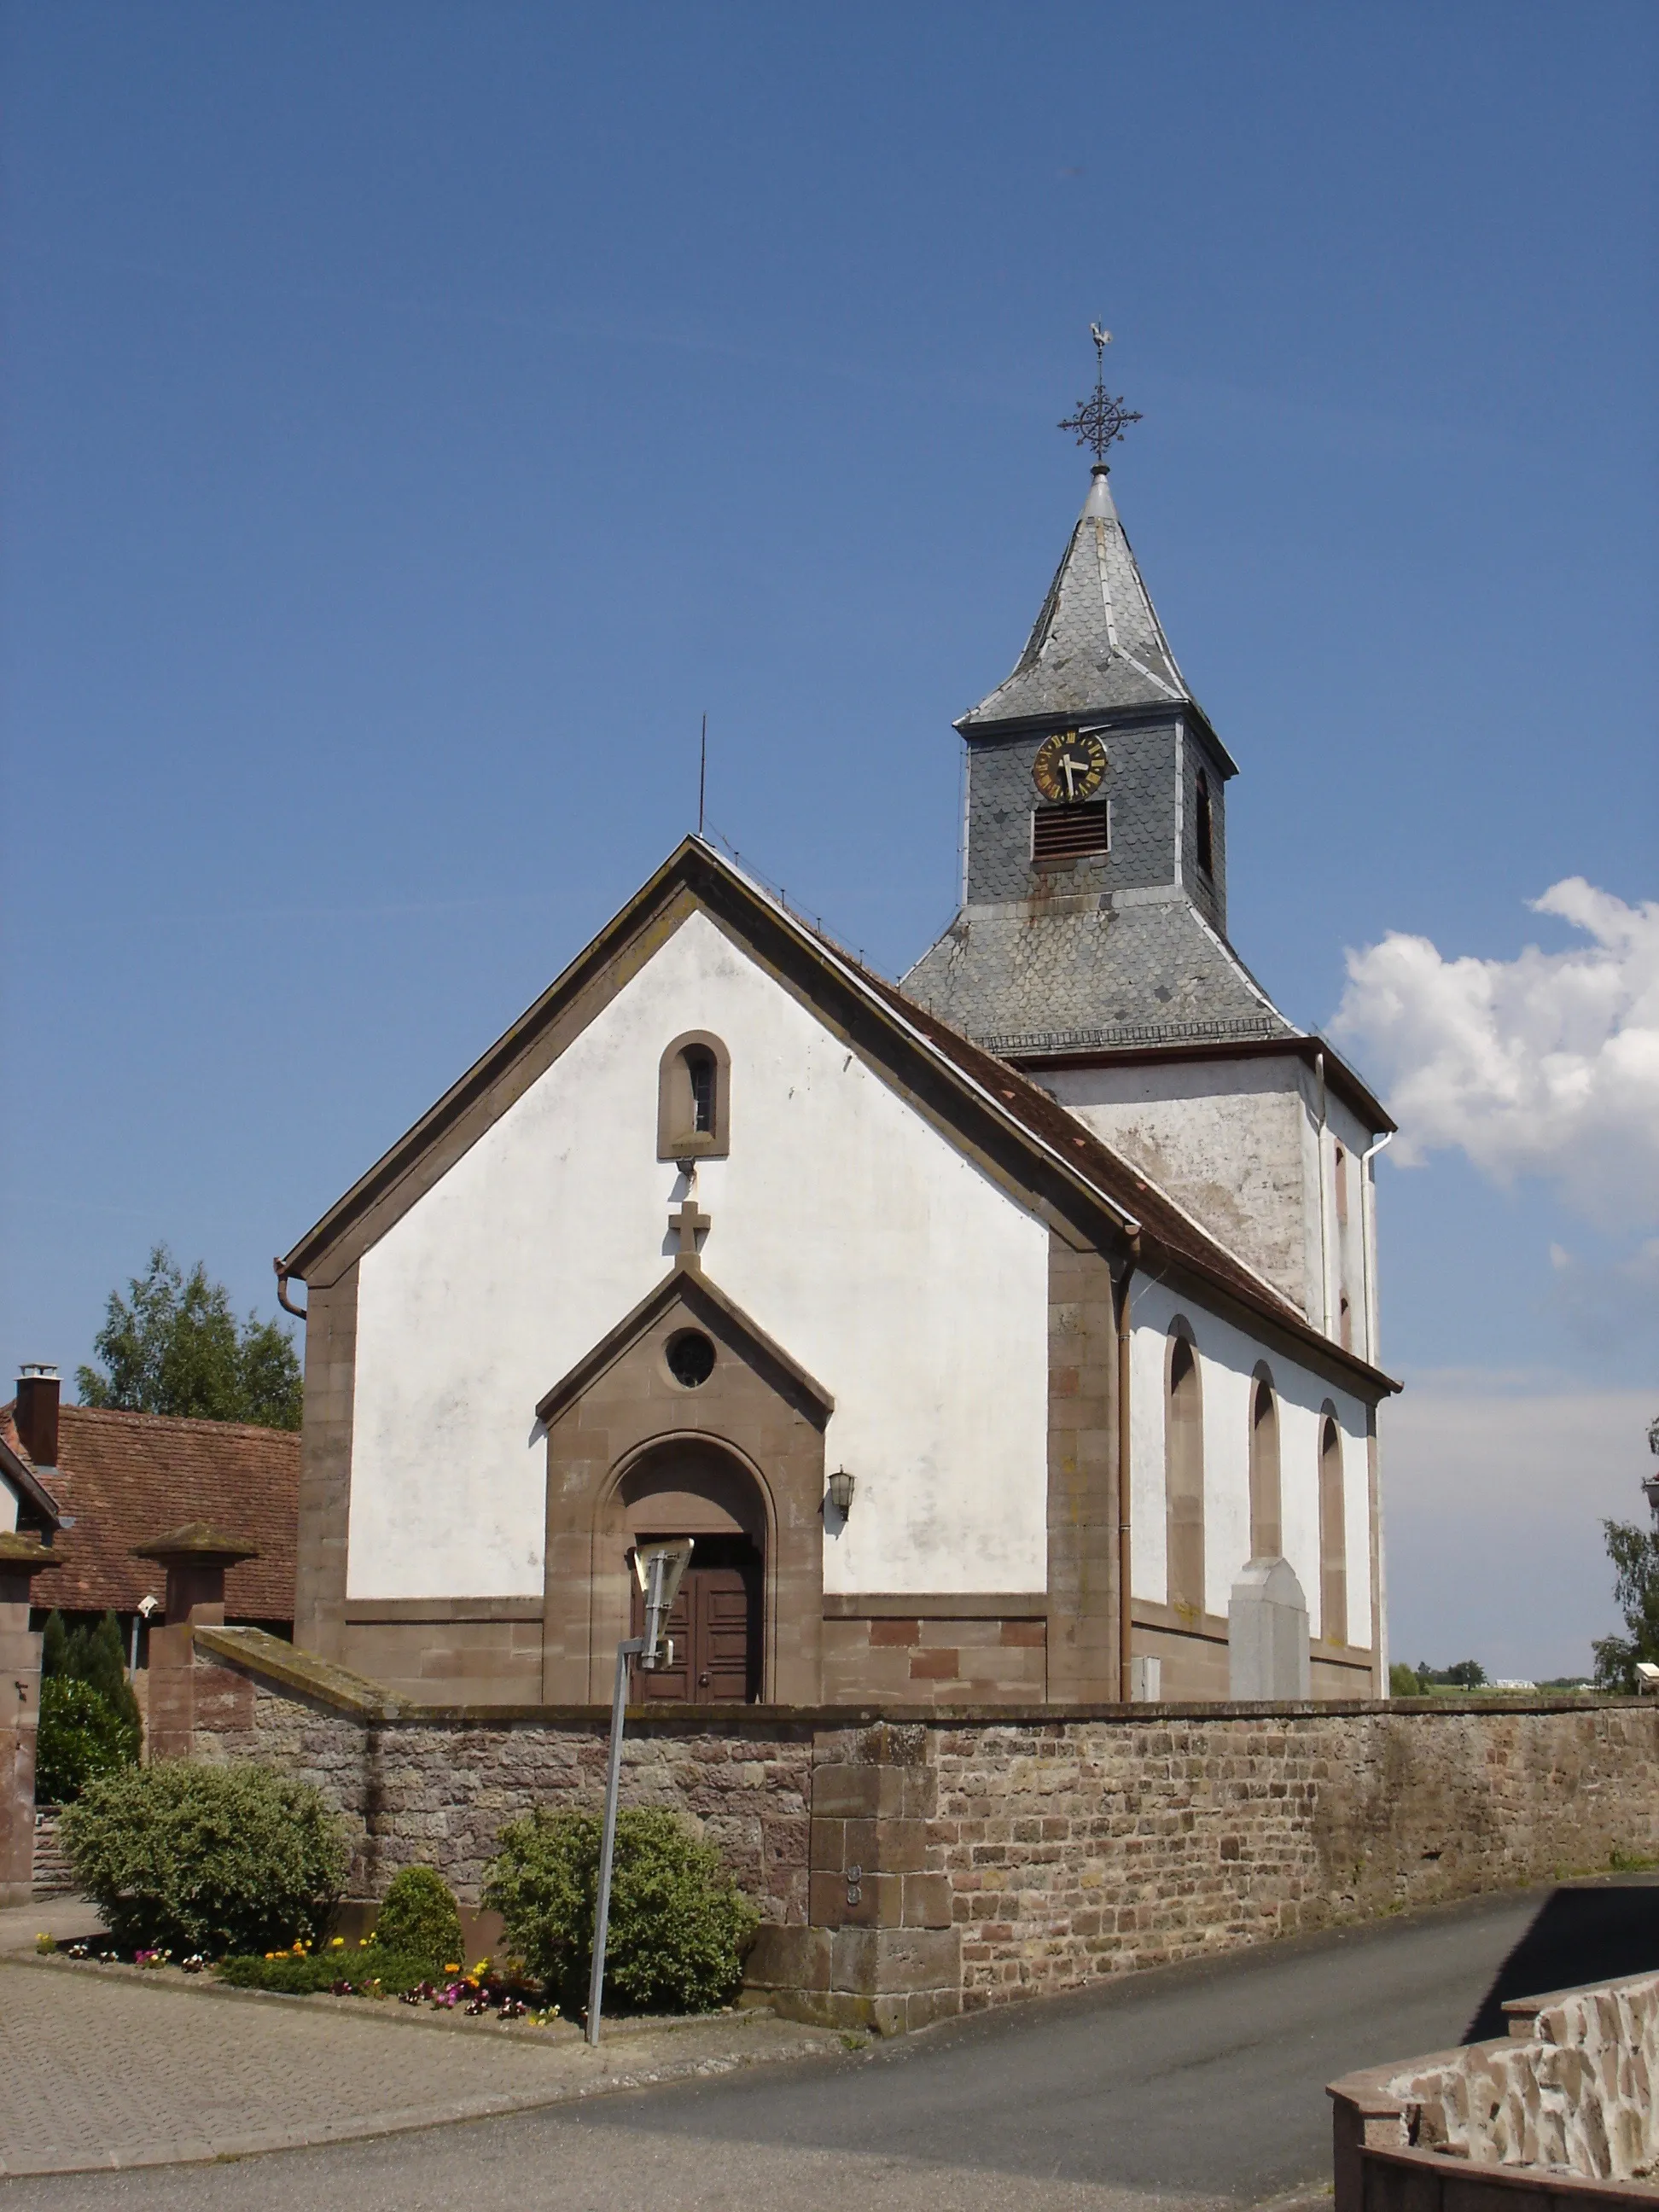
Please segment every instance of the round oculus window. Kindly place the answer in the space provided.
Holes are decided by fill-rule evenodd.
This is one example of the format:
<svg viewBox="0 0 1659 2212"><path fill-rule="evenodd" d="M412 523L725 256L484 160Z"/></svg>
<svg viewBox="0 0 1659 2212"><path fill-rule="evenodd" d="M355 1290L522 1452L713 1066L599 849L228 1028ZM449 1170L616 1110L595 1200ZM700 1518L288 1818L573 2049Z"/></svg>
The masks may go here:
<svg viewBox="0 0 1659 2212"><path fill-rule="evenodd" d="M668 1366L675 1380L686 1389L696 1389L706 1382L714 1370L716 1357L712 1341L699 1331L689 1329L679 1332L670 1339L665 1350Z"/></svg>

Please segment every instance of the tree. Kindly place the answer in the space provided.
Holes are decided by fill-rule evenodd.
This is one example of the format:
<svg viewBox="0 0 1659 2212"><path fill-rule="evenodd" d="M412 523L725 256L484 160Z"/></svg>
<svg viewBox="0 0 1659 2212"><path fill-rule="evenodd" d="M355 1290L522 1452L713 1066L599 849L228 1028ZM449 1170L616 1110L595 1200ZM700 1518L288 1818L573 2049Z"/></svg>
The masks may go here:
<svg viewBox="0 0 1659 2212"><path fill-rule="evenodd" d="M96 1624L69 1628L56 1608L48 1616L43 1639L41 1686L37 1747L36 1794L40 1802L66 1803L76 1799L88 1781L138 1760L142 1740L141 1719L136 1697L127 1676L118 1622L111 1610Z"/></svg>
<svg viewBox="0 0 1659 2212"><path fill-rule="evenodd" d="M1596 1688L1634 1695L1638 1686L1636 1668L1638 1661L1659 1662L1659 1534L1629 1523L1608 1520L1603 1522L1605 1541L1615 1573L1615 1601L1623 1615L1627 1634L1594 1640Z"/></svg>
<svg viewBox="0 0 1659 2212"><path fill-rule="evenodd" d="M48 1616L43 1637L41 1672L44 1679L75 1680L94 1691L131 1735L131 1756L136 1758L141 1730L140 1711L127 1672L119 1625L113 1610L106 1611L97 1624L68 1628L60 1611L54 1609Z"/></svg>
<svg viewBox="0 0 1659 2212"><path fill-rule="evenodd" d="M200 1260L185 1277L163 1243L151 1251L148 1274L129 1281L129 1298L112 1291L94 1348L108 1373L82 1364L76 1379L84 1405L297 1429L301 1422L302 1385L299 1362L288 1332L274 1319L263 1322L252 1312L239 1331L224 1285L210 1281Z"/></svg>

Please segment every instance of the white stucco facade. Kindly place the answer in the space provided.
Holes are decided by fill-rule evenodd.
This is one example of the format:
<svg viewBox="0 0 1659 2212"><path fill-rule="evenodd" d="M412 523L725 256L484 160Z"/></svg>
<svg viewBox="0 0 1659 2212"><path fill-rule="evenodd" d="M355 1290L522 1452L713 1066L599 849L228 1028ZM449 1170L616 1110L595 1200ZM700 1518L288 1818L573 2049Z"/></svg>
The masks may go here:
<svg viewBox="0 0 1659 2212"><path fill-rule="evenodd" d="M1372 1174L1364 1155L1372 1138L1358 1116L1297 1057L1266 1054L1258 1058L1117 1064L1043 1072L1043 1086L1091 1130L1152 1177L1216 1237L1294 1302L1316 1328L1344 1342L1343 1299L1347 1298L1346 1346L1375 1363L1377 1354L1371 1241ZM1346 1205L1338 1204L1338 1174L1346 1184Z"/></svg>
<svg viewBox="0 0 1659 2212"><path fill-rule="evenodd" d="M1167 1349L1171 1324L1179 1315L1190 1328L1199 1364L1203 1442L1206 1612L1225 1616L1232 1583L1249 1556L1249 1448L1251 1392L1257 1364L1265 1358L1279 1401L1282 1547L1303 1586L1314 1636L1324 1633L1320 1614L1319 1445L1323 1409L1334 1409L1341 1437L1348 1644L1367 1648L1371 1639L1370 1513L1366 1407L1359 1399L1340 1389L1163 1284L1141 1276L1133 1287L1131 1361L1132 1540L1133 1596L1157 1603L1169 1603L1166 1548L1165 1441Z"/></svg>
<svg viewBox="0 0 1659 2212"><path fill-rule="evenodd" d="M731 1155L700 1167L696 1197L713 1221L702 1255L708 1275L836 1397L825 1462L855 1473L857 1509L825 1547L826 1591L1042 1591L1046 1583L1048 1231L704 915L694 913L534 1084L362 1257L359 1274L348 1579L353 1600L540 1595L543 1579L545 1457L533 1409L542 1396L663 1277L672 1246L666 1230L678 1173L655 1157L659 1060L669 1042L689 1029L714 1031L731 1053Z"/></svg>

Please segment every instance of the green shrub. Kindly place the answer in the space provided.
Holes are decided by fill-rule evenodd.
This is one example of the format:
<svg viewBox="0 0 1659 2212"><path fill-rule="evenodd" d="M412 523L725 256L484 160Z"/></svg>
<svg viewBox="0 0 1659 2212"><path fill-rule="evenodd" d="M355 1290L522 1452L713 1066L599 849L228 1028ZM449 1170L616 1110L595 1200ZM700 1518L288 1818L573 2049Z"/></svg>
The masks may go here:
<svg viewBox="0 0 1659 2212"><path fill-rule="evenodd" d="M62 1842L79 1886L101 1908L117 1946L167 1948L178 1957L197 1951L214 1958L288 1948L296 1940L313 1941L326 1929L350 1860L345 1829L315 1789L249 1763L217 1766L179 1760L127 1770L90 1784L62 1818Z"/></svg>
<svg viewBox="0 0 1659 2212"><path fill-rule="evenodd" d="M433 1978L423 1960L389 1951L377 1944L363 1948L331 1949L299 1956L289 1951L268 1958L262 1955L234 1955L222 1960L215 1971L219 1979L230 1986L298 1995L325 1993L338 1981L349 1981L356 1990L363 1991L373 1980L386 1996L398 1996Z"/></svg>
<svg viewBox="0 0 1659 2212"><path fill-rule="evenodd" d="M1406 1662L1394 1662L1389 1667L1389 1695L1394 1698L1417 1698L1425 1693L1417 1672Z"/></svg>
<svg viewBox="0 0 1659 2212"><path fill-rule="evenodd" d="M634 2009L686 2011L710 2009L733 1997L759 1919L710 1847L696 1839L672 1812L630 1808L617 1816L605 1995ZM558 1996L568 2014L586 2005L603 1826L598 1815L537 1808L502 1828L483 1893L483 1903L502 1914L509 1948Z"/></svg>
<svg viewBox="0 0 1659 2212"><path fill-rule="evenodd" d="M378 1912L374 1931L375 1945L426 1962L428 1973L440 1972L448 1965L465 1966L457 1898L434 1869L419 1865L404 1869L393 1878Z"/></svg>
<svg viewBox="0 0 1659 2212"><path fill-rule="evenodd" d="M45 1678L62 1678L82 1682L94 1688L126 1723L132 1740L132 1758L137 1759L142 1734L141 1713L126 1668L126 1656L117 1618L113 1611L106 1611L96 1626L86 1625L69 1630L60 1612L54 1609L47 1619L43 1637L42 1674Z"/></svg>
<svg viewBox="0 0 1659 2212"><path fill-rule="evenodd" d="M68 1804L78 1798L88 1784L136 1763L138 1748L137 1730L88 1683L63 1676L49 1676L41 1680L35 1771L35 1796L41 1804Z"/></svg>

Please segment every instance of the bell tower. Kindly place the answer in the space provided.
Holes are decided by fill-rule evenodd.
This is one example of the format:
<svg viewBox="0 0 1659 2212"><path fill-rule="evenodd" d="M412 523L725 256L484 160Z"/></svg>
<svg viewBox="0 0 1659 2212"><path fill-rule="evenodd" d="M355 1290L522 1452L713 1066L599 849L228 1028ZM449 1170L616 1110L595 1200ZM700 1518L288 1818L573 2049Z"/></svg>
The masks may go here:
<svg viewBox="0 0 1659 2212"><path fill-rule="evenodd" d="M1376 1357L1370 1161L1389 1115L1328 1046L1285 1018L1227 938L1227 787L1237 768L1188 685L1154 608L1112 497L1106 453L1136 416L1104 391L1104 332L1096 325L1097 386L1063 426L1095 451L1087 495L1023 651L1008 678L955 724L967 748L962 907L948 929L902 980L907 995L989 1051L1021 1067L1097 1134L1124 1154L1333 1337Z"/></svg>
<svg viewBox="0 0 1659 2212"><path fill-rule="evenodd" d="M1237 769L1188 688L1152 602L1112 497L1106 452L1136 416L1104 392L1104 332L1096 326L1097 388L1065 424L1096 452L1088 494L1022 653L1008 678L955 724L968 746L963 908L949 930L904 979L907 991L984 1046L1010 1057L1085 1048L1241 1041L1295 1033L1227 943L1225 787Z"/></svg>

